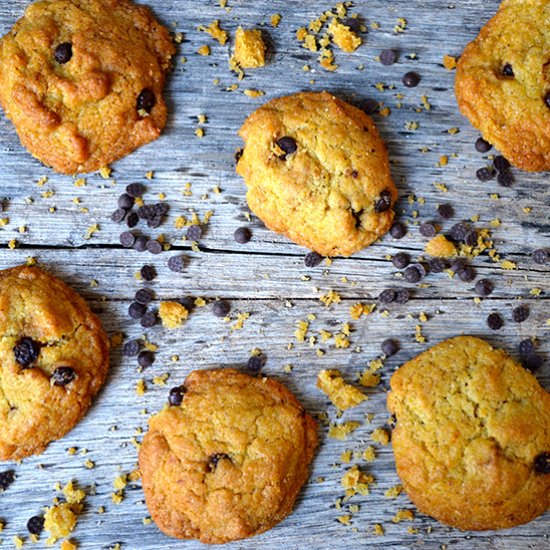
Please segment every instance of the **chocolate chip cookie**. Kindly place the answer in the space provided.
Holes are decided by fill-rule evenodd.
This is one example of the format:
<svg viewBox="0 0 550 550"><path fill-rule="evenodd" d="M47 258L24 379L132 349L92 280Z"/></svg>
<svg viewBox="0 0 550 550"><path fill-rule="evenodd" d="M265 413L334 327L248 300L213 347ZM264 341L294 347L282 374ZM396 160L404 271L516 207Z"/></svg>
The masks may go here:
<svg viewBox="0 0 550 550"><path fill-rule="evenodd" d="M514 0L504 0L497 14L481 29L478 37L467 46L458 63L455 88L460 110L482 134L484 138L495 146L514 166L531 171L550 170L550 58L548 54L550 47L550 34L545 23L550 17L550 4L544 0L531 0L527 2Z"/></svg>
<svg viewBox="0 0 550 550"><path fill-rule="evenodd" d="M17 460L33 454L40 454L50 442L60 438L72 428L82 417L105 380L108 369L108 340L98 320L81 297L59 279L36 268L24 266L0 271L0 460Z"/></svg>
<svg viewBox="0 0 550 550"><path fill-rule="evenodd" d="M482 530L508 528L527 522L544 513L550 506L550 394L541 387L534 376L501 350L476 337L466 336L449 339L435 346L403 365L392 377L387 406L397 419L392 441L398 473L409 496L421 511L447 524L466 530Z"/></svg>
<svg viewBox="0 0 550 550"><path fill-rule="evenodd" d="M155 522L165 534L182 539L198 539L205 543L221 543L246 538L268 530L290 514L299 491L308 478L308 468L317 445L316 425L289 390L277 382L266 378L255 378L232 369L191 372L183 385L172 389L169 395L169 404L151 419L139 453L139 462L147 506Z"/></svg>
<svg viewBox="0 0 550 550"><path fill-rule="evenodd" d="M166 106L162 96L166 75L175 49L167 29L157 22L148 8L136 5L131 0L43 0L30 5L23 16L0 42L0 102L6 114L13 122L22 143L36 158L60 172L70 174L94 171L126 155L138 147L158 138L166 122Z"/></svg>
<svg viewBox="0 0 550 550"><path fill-rule="evenodd" d="M391 226L397 191L391 178L386 149L371 118L362 111L326 92L316 93L304 92L272 100L254 112L246 121L239 132L246 144L237 165L237 172L246 180L248 206L269 228L320 254L328 256L348 256L364 248L385 234Z"/></svg>

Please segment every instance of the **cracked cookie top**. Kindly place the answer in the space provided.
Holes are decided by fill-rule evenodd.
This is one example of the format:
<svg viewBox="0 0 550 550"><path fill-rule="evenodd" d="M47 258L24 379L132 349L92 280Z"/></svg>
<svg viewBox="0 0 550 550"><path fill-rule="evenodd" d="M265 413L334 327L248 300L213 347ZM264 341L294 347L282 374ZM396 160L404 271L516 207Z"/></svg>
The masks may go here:
<svg viewBox="0 0 550 550"><path fill-rule="evenodd" d="M534 376L501 350L476 337L465 336L450 339L431 348L405 364L392 377L387 406L397 419L392 439L397 470L407 493L420 510L443 522L462 529L480 530L506 528L530 521L550 508L550 394L541 387Z"/></svg>
<svg viewBox="0 0 550 550"><path fill-rule="evenodd" d="M255 378L232 369L193 371L183 385L170 391L170 404L149 420L150 428L140 448L139 463L148 509L160 529L170 536L187 539L197 539L207 543L220 543L246 538L270 529L290 513L300 489L307 479L309 466L317 444L316 425L289 390L277 382L266 378Z"/></svg>
<svg viewBox="0 0 550 550"><path fill-rule="evenodd" d="M24 266L0 271L0 460L17 460L43 451L49 442L58 439L71 429L84 414L104 381L108 370L108 340L98 320L81 297L59 279L36 268Z"/></svg>
<svg viewBox="0 0 550 550"><path fill-rule="evenodd" d="M533 171L550 170L550 35L548 23L550 19L550 3L546 0L504 0L497 13L481 30L477 38L466 47L458 63L455 90L460 110L482 134L484 138L495 146L513 164L522 169Z"/></svg>
<svg viewBox="0 0 550 550"><path fill-rule="evenodd" d="M237 164L237 171L244 179L248 189L247 196L249 207L269 228L320 254L328 256L348 256L364 248L385 234L391 226L397 191L391 177L386 149L371 118L362 111L326 92L318 93L304 92L272 100L251 114L239 132L246 144Z"/></svg>
<svg viewBox="0 0 550 550"><path fill-rule="evenodd" d="M15 126L21 141L34 156L59 172L71 174L97 170L126 155L138 147L157 138L166 123L166 106L162 97L166 73L175 50L168 31L155 20L149 9L127 0L43 0L30 5L24 15L0 42L0 104Z"/></svg>

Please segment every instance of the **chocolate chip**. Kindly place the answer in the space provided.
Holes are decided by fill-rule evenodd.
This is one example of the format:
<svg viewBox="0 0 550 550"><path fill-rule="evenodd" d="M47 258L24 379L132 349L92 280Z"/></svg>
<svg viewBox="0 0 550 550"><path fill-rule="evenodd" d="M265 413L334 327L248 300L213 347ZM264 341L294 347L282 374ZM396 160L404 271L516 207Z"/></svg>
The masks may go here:
<svg viewBox="0 0 550 550"><path fill-rule="evenodd" d="M533 251L532 256L533 261L537 264L542 265L548 262L548 254L546 250L540 249L536 249L538 250Z"/></svg>
<svg viewBox="0 0 550 550"><path fill-rule="evenodd" d="M391 49L385 49L383 50L382 50L379 56L381 64L387 66L393 65L397 60L397 52Z"/></svg>
<svg viewBox="0 0 550 550"><path fill-rule="evenodd" d="M224 300L219 300L214 302L212 309L213 314L217 317L224 318L229 314L231 307L229 302Z"/></svg>
<svg viewBox="0 0 550 550"><path fill-rule="evenodd" d="M43 516L34 516L29 519L27 523L27 529L29 533L35 535L39 535L43 531L45 520Z"/></svg>
<svg viewBox="0 0 550 550"><path fill-rule="evenodd" d="M169 392L168 401L171 406L179 406L182 404L186 390L184 386L179 386L177 387L173 387Z"/></svg>
<svg viewBox="0 0 550 550"><path fill-rule="evenodd" d="M466 224L460 222L452 226L451 231L451 235L453 239L454 240L458 242L463 240L465 236L468 231L468 228Z"/></svg>
<svg viewBox="0 0 550 550"><path fill-rule="evenodd" d="M392 197L391 192L387 190L383 190L380 194L380 196L375 203L374 208L375 212L380 213L384 212L390 209L392 204Z"/></svg>
<svg viewBox="0 0 550 550"><path fill-rule="evenodd" d="M147 308L144 305L137 302L132 302L128 308L128 312L129 316L133 319L139 319L143 317L145 313Z"/></svg>
<svg viewBox="0 0 550 550"><path fill-rule="evenodd" d="M420 281L423 277L422 272L418 266L420 264L415 264L408 267L404 272L404 277L407 282L412 283L416 283Z"/></svg>
<svg viewBox="0 0 550 550"><path fill-rule="evenodd" d="M532 338L528 338L521 341L518 347L519 352L521 356L525 356L525 357L534 353L535 351L535 344Z"/></svg>
<svg viewBox="0 0 550 550"><path fill-rule="evenodd" d="M394 222L390 229L390 235L395 239L400 239L404 237L407 233L407 230L404 224L400 222Z"/></svg>
<svg viewBox="0 0 550 550"><path fill-rule="evenodd" d="M152 113L151 112L156 103L156 97L153 91L148 88L142 90L137 99L136 106L138 112L143 110L148 113Z"/></svg>
<svg viewBox="0 0 550 550"><path fill-rule="evenodd" d="M155 267L151 265L145 265L141 268L140 272L141 276L142 277L144 281L150 282L154 280L156 278L157 274Z"/></svg>
<svg viewBox="0 0 550 550"><path fill-rule="evenodd" d="M136 238L133 247L137 252L145 252L147 249L147 243L149 239L145 236L141 235L137 237Z"/></svg>
<svg viewBox="0 0 550 550"><path fill-rule="evenodd" d="M0 213L4 212L5 207L4 202L4 200L2 199L0 199Z"/></svg>
<svg viewBox="0 0 550 550"><path fill-rule="evenodd" d="M520 323L524 322L529 316L529 310L527 306L521 305L513 309L512 313L512 317L515 322Z"/></svg>
<svg viewBox="0 0 550 550"><path fill-rule="evenodd" d="M262 369L265 364L265 358L260 355L253 355L248 359L247 364L247 370L248 370L253 373L257 373Z"/></svg>
<svg viewBox="0 0 550 550"><path fill-rule="evenodd" d="M441 218L446 219L451 219L454 215L454 211L453 207L449 204L442 204L437 207L437 211Z"/></svg>
<svg viewBox="0 0 550 550"><path fill-rule="evenodd" d="M252 237L252 233L249 229L245 227L242 227L237 229L234 233L234 240L239 244L246 244L250 241Z"/></svg>
<svg viewBox="0 0 550 550"><path fill-rule="evenodd" d="M118 199L118 207L127 210L131 209L134 205L134 198L129 195L127 193L121 194Z"/></svg>
<svg viewBox="0 0 550 550"><path fill-rule="evenodd" d="M180 255L170 257L167 264L170 271L177 273L182 273L185 269L185 256Z"/></svg>
<svg viewBox="0 0 550 550"><path fill-rule="evenodd" d="M437 234L437 230L435 226L431 223L427 222L423 223L419 226L419 231L423 236L428 238L432 238Z"/></svg>
<svg viewBox="0 0 550 550"><path fill-rule="evenodd" d="M413 71L407 73L403 76L402 81L405 87L411 88L415 87L419 84L421 79L419 74Z"/></svg>
<svg viewBox="0 0 550 550"><path fill-rule="evenodd" d="M40 351L41 344L28 337L22 337L14 347L13 350L16 362L25 368L33 367L32 366L38 358Z"/></svg>
<svg viewBox="0 0 550 550"><path fill-rule="evenodd" d="M15 472L12 470L8 470L6 471L0 472L0 492L4 491L14 482L15 478Z"/></svg>
<svg viewBox="0 0 550 550"><path fill-rule="evenodd" d="M76 374L73 368L66 366L62 366L55 369L52 375L52 381L55 386L66 386L76 378Z"/></svg>
<svg viewBox="0 0 550 550"><path fill-rule="evenodd" d="M387 356L385 357L390 357L396 354L399 349L399 345L398 344L395 340L391 339L387 339L382 342L381 347L382 353Z"/></svg>
<svg viewBox="0 0 550 550"><path fill-rule="evenodd" d="M535 458L534 465L535 472L539 474L550 474L550 452L542 452Z"/></svg>
<svg viewBox="0 0 550 550"><path fill-rule="evenodd" d="M493 164L494 166L499 172L506 171L510 168L510 164L508 160L503 156L501 155L497 155L493 160Z"/></svg>
<svg viewBox="0 0 550 550"><path fill-rule="evenodd" d="M151 205L144 205L138 208L138 214L140 218L146 220L150 220L163 215L167 214L169 208L168 204L164 203L158 203Z"/></svg>
<svg viewBox="0 0 550 550"><path fill-rule="evenodd" d="M401 290L396 291L395 298L395 302L398 304L402 305L408 302L410 298L410 296L409 291L405 289L401 289Z"/></svg>
<svg viewBox="0 0 550 550"><path fill-rule="evenodd" d="M160 242L156 240L152 239L148 241L146 245L147 251L151 253L156 255L161 253L163 249L163 248Z"/></svg>
<svg viewBox="0 0 550 550"><path fill-rule="evenodd" d="M544 100L544 101L549 108L550 106L550 92L549 92L545 95Z"/></svg>
<svg viewBox="0 0 550 550"><path fill-rule="evenodd" d="M489 181L489 180L493 179L495 174L493 170L491 168L487 167L481 167L483 168L479 168L476 172L476 175L477 179L483 182Z"/></svg>
<svg viewBox="0 0 550 550"><path fill-rule="evenodd" d="M499 173L497 180L500 185L504 187L510 187L513 185L514 181L514 177L510 171L506 170Z"/></svg>
<svg viewBox="0 0 550 550"><path fill-rule="evenodd" d="M201 226L197 224L195 224L188 227L186 234L187 239L191 241L198 241L202 236L203 231L202 230Z"/></svg>
<svg viewBox="0 0 550 550"><path fill-rule="evenodd" d="M141 343L139 340L135 339L129 341L124 344L123 351L123 355L127 357L131 357L136 356L139 352L141 348Z"/></svg>
<svg viewBox="0 0 550 550"><path fill-rule="evenodd" d="M133 233L126 231L122 233L121 233L119 237L120 242L123 247L127 248L131 248L134 244L136 239Z"/></svg>
<svg viewBox="0 0 550 550"><path fill-rule="evenodd" d="M396 291L393 289L386 289L380 293L378 297L379 302L381 303L388 304L394 302L396 297Z"/></svg>
<svg viewBox="0 0 550 550"><path fill-rule="evenodd" d="M378 101L372 98L366 98L366 99L362 101L360 107L361 105L362 110L364 111L368 114L373 114L379 111L379 106L380 106Z"/></svg>
<svg viewBox="0 0 550 550"><path fill-rule="evenodd" d="M502 74L507 77L515 77L514 72L512 67L509 63L505 63L502 68Z"/></svg>
<svg viewBox="0 0 550 550"><path fill-rule="evenodd" d="M147 220L147 226L152 229L155 229L159 227L162 223L162 216L157 215Z"/></svg>
<svg viewBox="0 0 550 550"><path fill-rule="evenodd" d="M461 258L456 258L458 259L453 260L450 266L450 268L455 274L459 274L466 268L466 264L465 260Z"/></svg>
<svg viewBox="0 0 550 550"><path fill-rule="evenodd" d="M140 321L141 326L144 328L150 328L154 326L157 322L158 321L158 317L156 311L147 311L143 316Z"/></svg>
<svg viewBox="0 0 550 550"><path fill-rule="evenodd" d="M474 269L470 266L465 266L465 268L458 273L458 275L461 281L466 282L470 282L474 280L476 276L476 273Z"/></svg>
<svg viewBox="0 0 550 550"><path fill-rule="evenodd" d="M487 318L487 323L490 329L493 330L498 330L502 327L504 323L502 318L500 314L496 313L491 313Z"/></svg>
<svg viewBox="0 0 550 550"><path fill-rule="evenodd" d="M126 210L122 209L123 208L119 208L113 212L111 216L111 220L115 223L121 223L124 219L127 213Z"/></svg>
<svg viewBox="0 0 550 550"><path fill-rule="evenodd" d="M211 471L215 470L220 460L231 460L229 455L228 455L224 453L217 453L210 456L208 464L210 472Z"/></svg>
<svg viewBox="0 0 550 550"><path fill-rule="evenodd" d="M286 136L279 139L276 143L278 147L282 150L284 154L281 158L284 160L287 156L296 152L297 150L297 144L295 140L290 137Z"/></svg>
<svg viewBox="0 0 550 550"><path fill-rule="evenodd" d="M55 60L60 64L65 64L69 62L73 56L72 45L70 42L66 42L60 44L55 48L54 55Z"/></svg>
<svg viewBox="0 0 550 550"><path fill-rule="evenodd" d="M405 253L401 252L396 254L392 257L392 264L398 269L403 269L407 267L409 265L410 261L410 256Z"/></svg>
<svg viewBox="0 0 550 550"><path fill-rule="evenodd" d="M151 289L146 288L142 288L137 291L134 298L137 303L145 305L149 304L154 298L155 294L154 293Z"/></svg>
<svg viewBox="0 0 550 550"><path fill-rule="evenodd" d="M234 156L235 158L235 162L238 163L242 157L244 152L244 148L239 148L241 149L237 149Z"/></svg>
<svg viewBox="0 0 550 550"><path fill-rule="evenodd" d="M481 279L476 282L475 287L475 291L479 296L486 297L490 295L493 292L494 286L491 280L487 279Z"/></svg>
<svg viewBox="0 0 550 550"><path fill-rule="evenodd" d="M184 306L188 312L191 312L194 308L195 304L193 298L188 296L184 296L184 297L178 299L177 302Z"/></svg>
<svg viewBox="0 0 550 550"><path fill-rule="evenodd" d="M479 152L482 153L486 153L492 149L492 145L487 141L481 137L479 137L476 141L475 145L475 149Z"/></svg>
<svg viewBox="0 0 550 550"><path fill-rule="evenodd" d="M523 367L532 372L538 370L544 363L543 357L535 353L532 353L522 358L522 363Z"/></svg>
<svg viewBox="0 0 550 550"><path fill-rule="evenodd" d="M305 266L309 268L313 268L317 266L322 262L323 258L321 255L315 252L310 252L306 254L304 258L304 262Z"/></svg>
<svg viewBox="0 0 550 550"><path fill-rule="evenodd" d="M464 243L468 246L469 246L473 247L477 245L478 239L478 235L476 230L469 230L464 236Z"/></svg>
<svg viewBox="0 0 550 550"><path fill-rule="evenodd" d="M428 261L428 264L431 272L434 273L440 273L442 272L446 269L447 265L446 263L443 259L439 258L433 258Z"/></svg>
<svg viewBox="0 0 550 550"><path fill-rule="evenodd" d="M126 192L130 197L134 198L138 198L142 197L146 190L146 188L143 184L139 183L134 183L127 185Z"/></svg>
<svg viewBox="0 0 550 550"><path fill-rule="evenodd" d="M137 360L138 364L143 368L147 368L151 366L155 361L155 357L154 353L148 350L144 350L139 353Z"/></svg>
<svg viewBox="0 0 550 550"><path fill-rule="evenodd" d="M128 228L132 228L136 226L138 224L139 220L139 219L138 215L134 212L129 212L126 217L126 224Z"/></svg>

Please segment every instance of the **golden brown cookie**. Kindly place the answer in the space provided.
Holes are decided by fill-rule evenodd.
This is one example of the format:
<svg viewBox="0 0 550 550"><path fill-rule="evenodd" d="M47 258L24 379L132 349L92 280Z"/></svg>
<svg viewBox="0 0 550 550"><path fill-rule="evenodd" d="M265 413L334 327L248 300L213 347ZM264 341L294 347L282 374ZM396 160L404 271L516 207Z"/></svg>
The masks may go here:
<svg viewBox="0 0 550 550"><path fill-rule="evenodd" d="M248 189L247 198L250 209L272 230L285 235L297 243L326 256L349 256L374 242L388 231L393 219L393 206L398 193L392 181L386 149L371 118L362 111L338 99L327 92L317 93L305 92L275 99L255 111L246 121L240 130L245 146L237 165L237 172L244 178Z"/></svg>
<svg viewBox="0 0 550 550"><path fill-rule="evenodd" d="M0 271L0 460L17 460L29 455L41 453L51 441L61 438L82 418L106 377L108 369L108 340L98 320L81 297L59 279L36 268L23 266Z"/></svg>
<svg viewBox="0 0 550 550"><path fill-rule="evenodd" d="M541 387L534 376L518 364L504 352L475 337L464 336L450 339L435 346L403 365L392 377L387 406L397 419L392 441L398 473L409 496L421 511L447 524L466 530L483 530L507 528L527 522L544 513L550 506L550 394Z"/></svg>
<svg viewBox="0 0 550 550"><path fill-rule="evenodd" d="M545 0L503 0L498 13L482 28L478 37L467 46L458 63L455 88L460 110L481 133L485 139L491 143L515 166L530 171L550 170L550 70L548 62L548 51L550 47L550 33L545 23L550 17L550 3Z"/></svg>
<svg viewBox="0 0 550 550"><path fill-rule="evenodd" d="M38 159L62 173L72 174L97 170L126 155L138 147L158 138L166 122L166 106L162 97L166 73L175 50L167 29L156 21L148 8L134 4L131 0L41 0L29 6L24 15L0 42L0 104L14 124L23 145Z"/></svg>
<svg viewBox="0 0 550 550"><path fill-rule="evenodd" d="M168 405L151 419L139 453L139 462L147 506L155 522L165 534L182 539L197 539L206 543L221 543L253 536L269 529L289 515L299 492L308 477L308 468L317 445L316 423L304 410L290 391L274 380L252 377L231 369L192 372L181 387L171 390Z"/></svg>

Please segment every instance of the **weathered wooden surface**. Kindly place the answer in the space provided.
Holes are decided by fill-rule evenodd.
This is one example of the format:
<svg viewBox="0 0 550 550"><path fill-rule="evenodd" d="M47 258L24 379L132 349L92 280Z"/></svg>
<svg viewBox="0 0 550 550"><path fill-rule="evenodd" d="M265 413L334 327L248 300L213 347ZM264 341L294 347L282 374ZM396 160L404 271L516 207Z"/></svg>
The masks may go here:
<svg viewBox="0 0 550 550"><path fill-rule="evenodd" d="M230 14L218 6L217 0L148 2L164 22L185 33L167 95L173 115L162 139L114 165L114 183L91 174L85 187L75 187L71 178L56 175L31 158L19 145L9 121L0 116L0 197L7 196L9 224L0 229L0 267L13 266L33 256L84 294L111 332L137 338L143 334L138 324L128 320L126 310L138 285L133 275L144 262L155 264L160 275L152 285L161 300L187 295L232 299L233 313L251 313L242 330L235 331L204 308L194 313L184 328L169 333L156 326L145 334L160 347L155 365L145 373L137 373L135 360L122 358L120 349L113 350L111 377L85 420L61 441L51 444L44 454L13 466L19 478L0 498L0 519L5 521L2 547L11 548L13 535L25 535L26 520L51 502L53 482L75 480L84 488L97 484L73 535L81 548L108 548L118 542L127 549L200 548L199 543L174 541L161 535L155 526L141 523L147 514L139 484L130 484L120 505L111 504L112 480L135 467L136 451L130 440L146 427L147 413L159 410L172 383L178 383L193 369L220 365L243 366L253 348L261 348L268 358L265 372L288 384L313 414L327 410L334 421L335 411L315 388L316 375L323 367L340 368L353 381L369 360L378 357L380 342L390 335L400 340L402 349L383 369L381 387L368 391L369 401L345 414L343 419L364 419L366 413L375 413L372 425L364 425L345 442L328 439L324 428L320 430L322 444L309 482L294 513L279 526L258 538L227 546L236 549L381 547L392 548L548 548L549 513L526 526L497 533L461 533L418 513L412 523L391 523L397 509L414 508L404 494L392 501L383 493L398 482L390 448L377 446L377 461L363 466L378 479L371 495L350 500L361 507L348 528L338 523L334 502L343 495L339 480L346 466L338 465L342 450L366 448L372 428L385 424L385 390L393 369L431 344L460 333L477 334L515 354L517 344L523 337L538 336L545 358L550 351L548 266L535 266L529 255L535 248L548 246L548 175L516 173L516 184L509 190L475 180L475 170L486 163L473 147L477 134L457 112L453 91L454 74L441 67L443 54L457 55L499 5L497 1L465 0L460 2L360 0L354 10L368 24L380 22L380 30L370 30L359 50L352 54L336 53L337 71L329 74L318 66L315 55L299 47L293 32L332 5L327 1L229 0ZM357 104L368 96L385 102L393 110L390 118L375 117L389 148L393 173L401 195L399 209L411 224L409 236L399 242L387 237L351 259L336 259L332 265L309 270L303 266L304 250L263 228L257 221L247 222L244 186L234 172L233 154L240 144L236 131L246 116L263 101L242 95L244 88L264 89L266 99L304 89L327 89ZM349 306L360 300L369 303L386 287L403 285L386 256L402 249L417 257L426 243L412 224L415 209L422 221L435 218L436 205L447 201L455 207L456 217L444 227L479 214L478 229L498 218L503 224L491 229L500 257L516 262L519 269L506 272L484 255L473 262L479 274L495 280L496 292L480 304L473 303L472 285L451 280L445 275L429 275L427 288L414 288L409 305L381 307L368 317L352 322L351 348L337 351L329 345L294 342L295 323L314 312L310 335L321 329L334 331L349 319ZM108 219L125 184L143 180L149 170L156 172L146 197L165 192L172 209L167 223L160 229L176 249L189 256L187 272L176 276L165 267L169 252L158 257L121 249L117 238L121 229ZM248 74L236 92L224 91L237 80L227 69L227 49L195 29L217 18L232 34L238 24L248 28L268 21L273 12L283 15L279 28L264 27L273 45L269 66ZM215 211L199 252L192 252L173 226L175 217L190 212ZM27 0L0 3L0 30L3 34L23 12ZM532 316L521 326L510 321L510 311L520 298L530 306ZM235 245L231 234L243 223L253 228L254 238L247 246ZM386 68L373 59L383 48L400 50L399 63ZM500 311L506 318L504 329L492 334L484 323L490 311ZM419 87L409 91L400 84L403 73L416 69L423 77ZM341 294L342 302L327 309L317 298L332 288ZM430 318L422 327L428 344L418 344L413 336L421 311ZM203 141L194 136L199 113L208 115ZM537 374L543 386L550 388L550 369L547 365ZM135 394L136 382L143 376L149 389L142 398ZM194 54L199 46L208 43L213 55L205 59ZM170 372L166 388L153 385L152 378ZM423 95L428 97L433 109L416 113ZM436 167L440 156L457 154L445 168ZM392 32L400 17L408 21L404 34ZM86 456L67 456L66 448L88 449ZM101 230L87 241L86 229L97 222ZM385 536L373 536L373 523L383 523ZM379 81L396 88L381 92L373 86ZM415 133L404 129L408 121L419 122ZM15 237L20 248L9 251L5 245ZM184 183L192 183L192 196L183 196ZM407 204L410 192L425 202ZM435 189L434 181L446 184L447 194ZM534 287L544 290L538 299L528 293ZM44 175L50 179L42 188L35 183ZM95 462L93 470L83 467L87 457ZM295 367L290 375L282 369L288 363ZM48 189L56 193L47 199L40 194ZM453 126L461 129L455 136L446 132ZM420 529L418 534L408 534L408 526ZM490 193L499 193L500 201L490 200ZM99 506L107 508L104 516L96 513ZM223 191L218 195L211 191L217 184ZM305 62L315 71L302 71Z"/></svg>

